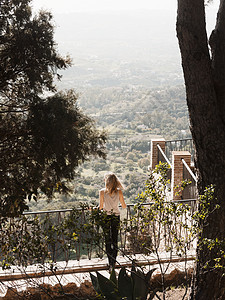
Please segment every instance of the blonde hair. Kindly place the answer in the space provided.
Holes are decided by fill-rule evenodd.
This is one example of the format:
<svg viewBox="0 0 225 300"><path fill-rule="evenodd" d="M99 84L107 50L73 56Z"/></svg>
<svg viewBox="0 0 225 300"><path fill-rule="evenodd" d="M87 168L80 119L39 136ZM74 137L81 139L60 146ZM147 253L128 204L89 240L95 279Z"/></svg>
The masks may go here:
<svg viewBox="0 0 225 300"><path fill-rule="evenodd" d="M106 173L104 177L105 179L105 183L106 191L110 193L111 194L119 189L124 189L123 185L122 184L118 178L114 173L107 173L107 175Z"/></svg>

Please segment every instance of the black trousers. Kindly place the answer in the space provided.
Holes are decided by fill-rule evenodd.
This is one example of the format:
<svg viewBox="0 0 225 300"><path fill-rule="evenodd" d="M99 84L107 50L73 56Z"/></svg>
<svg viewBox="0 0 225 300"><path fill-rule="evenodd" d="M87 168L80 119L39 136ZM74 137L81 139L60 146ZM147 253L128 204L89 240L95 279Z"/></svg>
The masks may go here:
<svg viewBox="0 0 225 300"><path fill-rule="evenodd" d="M120 216L112 215L107 215L104 219L104 224L102 224L105 240L106 251L109 263L109 265L113 266L115 264L118 251L118 234L120 223Z"/></svg>

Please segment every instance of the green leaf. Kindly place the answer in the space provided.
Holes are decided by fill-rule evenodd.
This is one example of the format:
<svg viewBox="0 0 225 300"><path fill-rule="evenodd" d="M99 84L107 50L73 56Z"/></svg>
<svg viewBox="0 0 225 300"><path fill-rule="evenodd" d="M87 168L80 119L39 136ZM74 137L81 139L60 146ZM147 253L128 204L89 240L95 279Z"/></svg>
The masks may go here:
<svg viewBox="0 0 225 300"><path fill-rule="evenodd" d="M147 284L148 284L150 280L153 273L157 268L154 268L150 270L145 276L145 280Z"/></svg>
<svg viewBox="0 0 225 300"><path fill-rule="evenodd" d="M102 275L98 272L95 273L97 273L97 277L99 285L101 292L106 298L108 300L121 300L121 298L118 291L117 287L113 282Z"/></svg>
<svg viewBox="0 0 225 300"><path fill-rule="evenodd" d="M134 282L133 285L133 299L136 299L145 300L147 295L147 287L145 279L145 277L144 273L139 270L135 271L137 272L132 272L132 277Z"/></svg>
<svg viewBox="0 0 225 300"><path fill-rule="evenodd" d="M110 279L118 288L118 282L116 276L116 275L115 271L114 266L110 275Z"/></svg>
<svg viewBox="0 0 225 300"><path fill-rule="evenodd" d="M92 284L96 292L97 292L100 296L101 292L98 281L97 277L91 273L90 274L91 279L92 283Z"/></svg>
<svg viewBox="0 0 225 300"><path fill-rule="evenodd" d="M118 279L118 288L120 295L128 300L132 300L133 294L133 286L131 277L127 275L125 268L126 267L122 267L119 274Z"/></svg>

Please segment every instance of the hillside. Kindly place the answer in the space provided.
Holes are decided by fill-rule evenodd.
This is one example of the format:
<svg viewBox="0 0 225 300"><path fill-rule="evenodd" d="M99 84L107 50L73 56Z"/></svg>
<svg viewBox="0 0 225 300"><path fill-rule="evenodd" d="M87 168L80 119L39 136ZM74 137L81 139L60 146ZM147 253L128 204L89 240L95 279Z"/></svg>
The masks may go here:
<svg viewBox="0 0 225 300"><path fill-rule="evenodd" d="M41 197L37 203L30 203L31 210L66 208L74 206L80 201L85 202L98 201L98 191L103 185L103 177L105 172L112 171L117 173L126 186L125 195L126 202L136 202L138 193L142 191L148 174L149 156L149 142L153 136L162 136L167 139L174 139L190 137L188 116L178 48L175 31L175 15L163 11L103 12L94 13L80 12L68 14L60 14L55 16L56 28L56 38L59 45L59 51L65 54L69 53L73 60L73 66L62 73L62 80L56 84L61 89L74 89L79 94L78 103L82 110L89 115L96 121L99 128L104 128L108 134L107 147L108 151L107 160L96 160L92 158L79 167L76 180L71 184L72 192L70 196L66 197L59 195L49 204Z"/></svg>
<svg viewBox="0 0 225 300"><path fill-rule="evenodd" d="M149 143L152 137L161 136L167 139L177 139L190 137L188 116L183 86L169 87L148 89L144 87L134 87L128 86L126 87L100 88L96 87L91 89L87 89L79 98L79 105L87 114L92 116L96 121L99 127L104 128L108 133L107 150L108 148L107 160L98 159L98 160L92 158L79 167L76 180L71 184L72 190L71 195L67 197L59 195L50 203L47 203L45 199L40 198L38 203L30 203L31 210L54 209L73 207L81 202L89 202L93 201L97 203L98 199L98 191L104 184L103 178L105 173L109 171L115 172L122 180L126 188L124 193L126 201L129 203L136 202L138 194L144 189L145 181L148 175L149 155Z"/></svg>
<svg viewBox="0 0 225 300"><path fill-rule="evenodd" d="M182 138L185 134L189 135L189 128L187 107L186 105L184 88L180 86L148 89L148 88L142 86L138 87L134 86L128 86L124 87L102 88L95 88L89 89L82 94L79 99L79 103L85 112L95 118L100 127L108 128L110 133L145 133L146 131L151 134L159 134L168 139Z"/></svg>

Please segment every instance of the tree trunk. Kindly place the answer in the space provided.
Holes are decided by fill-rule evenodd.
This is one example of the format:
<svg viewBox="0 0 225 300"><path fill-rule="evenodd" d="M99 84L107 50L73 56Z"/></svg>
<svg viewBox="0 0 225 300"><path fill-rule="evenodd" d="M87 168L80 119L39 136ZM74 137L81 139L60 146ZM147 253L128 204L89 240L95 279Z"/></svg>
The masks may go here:
<svg viewBox="0 0 225 300"><path fill-rule="evenodd" d="M208 223L203 230L203 238L214 239L221 241L225 241L225 133L225 0L221 0L221 3L217 19L217 25L210 38L210 44L212 52L212 57L210 54L206 30L204 0L178 0L177 32L182 60L182 64L184 75L191 130L196 151L195 161L198 173L198 188L200 195L209 184L215 185L215 197L211 204L211 209L213 212L209 215ZM217 249L210 250L206 247L197 249L197 263L195 276L192 289L191 299L211 300L216 299L225 299L225 282L222 268L214 268L215 260L218 256ZM213 210L218 203L221 208ZM225 266L224 257L221 262ZM208 268L204 267L208 262Z"/></svg>

